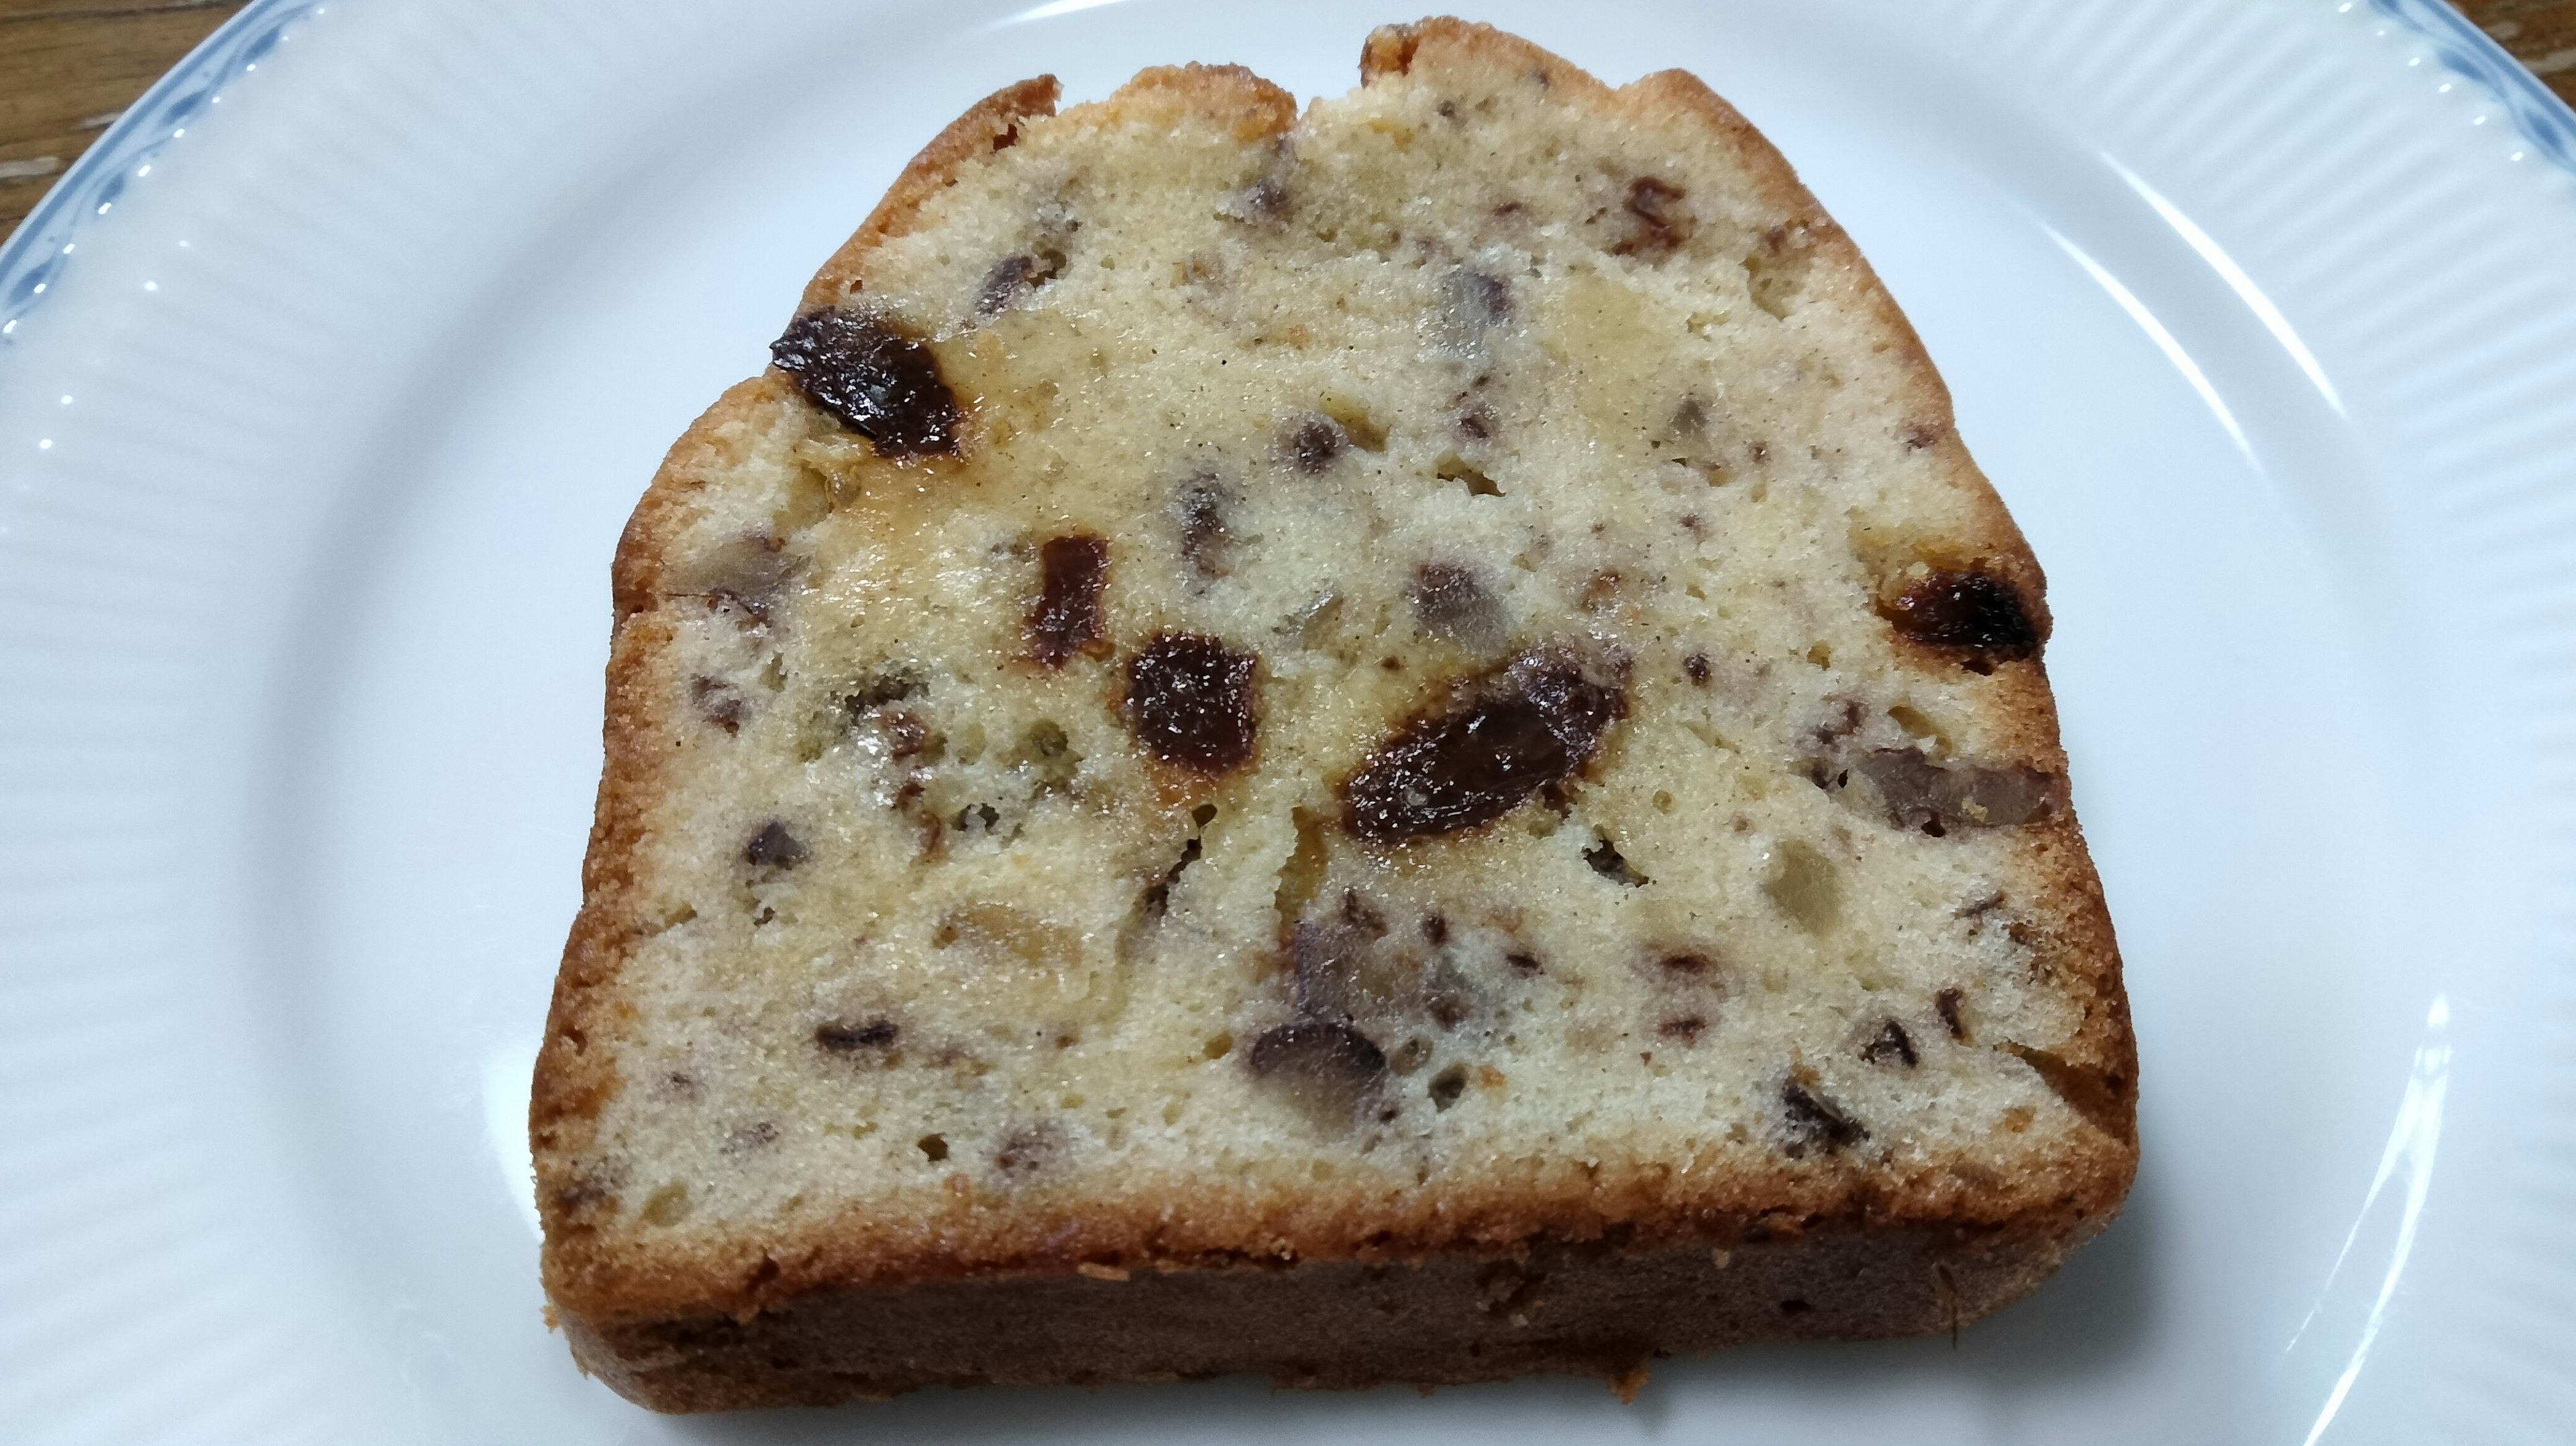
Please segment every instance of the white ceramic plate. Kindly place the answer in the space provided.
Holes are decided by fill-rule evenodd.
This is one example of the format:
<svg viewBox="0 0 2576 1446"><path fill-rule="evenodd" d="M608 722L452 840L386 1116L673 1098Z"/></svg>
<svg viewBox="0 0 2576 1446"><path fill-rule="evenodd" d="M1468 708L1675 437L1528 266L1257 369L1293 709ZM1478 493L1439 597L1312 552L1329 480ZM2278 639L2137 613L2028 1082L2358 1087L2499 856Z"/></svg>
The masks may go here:
<svg viewBox="0 0 2576 1446"><path fill-rule="evenodd" d="M802 281L937 126L998 83L1050 68L1086 98L1148 62L1237 59L1306 94L1346 87L1375 4L1220 7L1167 0L725 5L674 0L260 0L133 112L0 258L0 1436L12 1441L1459 1440L2160 1443L2562 1440L2576 1412L2576 165L2576 120L2433 0L1837 0L1815 3L1494 0L1490 17L1617 81L1669 64L1694 68L1767 129L1877 264L1953 384L1966 435L2049 567L2060 631L2050 653L2082 808L2123 937L2143 1054L2144 1165L2127 1215L2038 1295L1951 1341L1748 1349L1665 1365L1631 1408L1586 1381L1305 1396L1249 1380L1080 1392L936 1392L844 1412L662 1421L580 1378L541 1320L522 1113L591 803L612 541L665 444L726 384L758 368Z"/></svg>

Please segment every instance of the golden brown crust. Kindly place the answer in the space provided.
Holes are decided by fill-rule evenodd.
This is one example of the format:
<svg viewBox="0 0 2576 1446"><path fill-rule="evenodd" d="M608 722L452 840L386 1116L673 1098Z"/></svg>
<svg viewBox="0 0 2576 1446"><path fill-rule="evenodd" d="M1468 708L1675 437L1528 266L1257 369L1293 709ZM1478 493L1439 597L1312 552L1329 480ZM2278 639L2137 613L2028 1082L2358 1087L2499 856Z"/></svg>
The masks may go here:
<svg viewBox="0 0 2576 1446"><path fill-rule="evenodd" d="M1014 144L1022 121L1052 115L1061 90L1055 76L1043 75L1006 86L974 105L942 131L911 160L867 219L810 281L800 303L800 311L839 303L860 292L864 257L887 240L907 233L925 200L955 184L973 161Z"/></svg>
<svg viewBox="0 0 2576 1446"><path fill-rule="evenodd" d="M585 1213L616 1186L589 1173L596 1113L620 1086L598 1043L621 1028L618 973L661 921L641 917L634 865L647 844L649 804L671 751L658 699L674 626L664 614L659 561L690 516L700 476L771 409L800 405L775 371L731 390L674 446L622 538L614 571L618 624L607 677L606 763L584 876L585 903L565 949L530 1112L546 1231L545 1283L587 1365L619 1371L616 1341L659 1320L708 1315L748 1319L823 1295L1008 1277L1059 1280L1082 1269L1226 1270L1244 1263L1492 1258L1573 1245L1700 1253L1820 1231L1876 1240L2009 1283L1987 1306L2027 1288L2114 1213L2135 1171L2134 1052L2108 913L2071 810L2021 832L2025 868L2047 885L2021 916L2038 960L2084 998L2085 1021L2057 1062L2106 1088L2113 1103L2086 1148L2029 1177L1972 1184L1952 1174L1893 1181L1822 1159L1754 1179L1691 1173L1685 1189L1665 1169L1575 1168L1420 1200L1315 1195L1287 1204L1244 1187L1179 1181L1160 1207L989 1210L964 1193L915 1220L827 1219L797 1235L639 1260L597 1249ZM1442 19L1374 32L1363 53L1363 81L1443 66L1533 70L1567 95L1746 158L1778 209L1801 217L1826 285L1863 304L1895 340L1928 447L1976 511L1981 564L2015 583L2045 634L2044 580L2021 535L1956 436L1949 397L1915 333L1850 242L1756 130L1692 76L1668 70L1615 91L1557 57L1487 27ZM925 146L864 224L815 276L802 305L833 304L860 292L872 251L911 226L922 204L1055 106L1056 83L1047 76L996 91ZM1213 120L1244 140L1286 132L1296 121L1294 98L1236 66L1150 70L1084 113L1103 124ZM2037 659L2000 665L2016 751L2063 773L2054 709ZM724 1375L714 1384L630 1392L680 1410L770 1400L745 1380Z"/></svg>
<svg viewBox="0 0 2576 1446"><path fill-rule="evenodd" d="M1869 1338L1956 1329L2030 1289L2058 1260L2053 1252L1969 1249L1924 1234L1849 1232L1662 1250L1551 1246L1396 1263L1344 1260L1213 1263L1202 1268L987 1275L969 1280L916 1282L884 1291L820 1292L750 1316L700 1312L624 1325L567 1324L576 1356L623 1395L669 1412L875 1400L927 1385L1194 1378L1242 1368L1269 1371L1280 1385L1352 1389L1387 1380L1449 1385L1548 1370L1600 1376L1631 1397L1656 1356L1772 1337Z"/></svg>

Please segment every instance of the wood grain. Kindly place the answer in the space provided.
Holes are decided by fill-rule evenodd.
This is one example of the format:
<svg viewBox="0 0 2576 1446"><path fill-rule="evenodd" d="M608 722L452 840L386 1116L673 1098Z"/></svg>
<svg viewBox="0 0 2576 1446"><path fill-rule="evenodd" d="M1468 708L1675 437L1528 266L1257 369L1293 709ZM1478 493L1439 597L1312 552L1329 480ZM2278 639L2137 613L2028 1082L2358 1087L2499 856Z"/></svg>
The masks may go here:
<svg viewBox="0 0 2576 1446"><path fill-rule="evenodd" d="M240 7L243 0L0 0L0 239L5 239L59 176L148 85ZM2572 104L2576 104L2576 0L2454 0L2464 12Z"/></svg>
<svg viewBox="0 0 2576 1446"><path fill-rule="evenodd" d="M0 0L0 239L11 233L65 169L158 77L241 6L239 0Z"/></svg>

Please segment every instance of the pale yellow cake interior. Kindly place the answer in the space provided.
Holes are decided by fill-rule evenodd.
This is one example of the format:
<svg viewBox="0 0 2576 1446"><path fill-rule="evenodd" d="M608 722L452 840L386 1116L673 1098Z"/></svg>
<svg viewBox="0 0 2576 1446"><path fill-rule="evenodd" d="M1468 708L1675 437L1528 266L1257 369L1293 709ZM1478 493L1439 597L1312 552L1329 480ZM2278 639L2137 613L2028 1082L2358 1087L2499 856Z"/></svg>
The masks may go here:
<svg viewBox="0 0 2576 1446"><path fill-rule="evenodd" d="M1715 148L1568 104L1534 79L1408 76L1316 103L1289 136L1253 140L1145 97L1029 123L873 255L855 305L927 337L966 415L963 458L892 462L774 371L684 466L698 483L661 574L677 641L655 673L671 758L634 873L652 936L634 947L591 1164L617 1201L603 1227L672 1243L824 1218L917 1233L962 1209L1225 1200L1425 1199L1527 1185L1865 1169L1927 1189L1972 1188L2042 1166L2088 1126L2017 1051L2064 1045L2083 1014L2037 963L2016 919L2033 867L2021 828L1956 820L1938 836L1894 819L1852 760L1909 748L1933 766L2059 772L2052 739L1998 707L2006 677L1910 648L1884 616L1891 587L1999 545L1995 512L1886 318ZM1480 827L1389 843L1352 837L1337 787L1459 680L1558 644L1619 672L1624 711L1581 774ZM1166 633L1206 636L1257 658L1255 756L1218 776L1148 758L1121 708L1129 660ZM1251 1064L1255 1043L1299 1017L1292 942L1302 921L1349 953L1346 1019L1386 1064L1342 1093ZM1032 656L1043 544L1079 534L1106 541L1102 643L1052 669ZM1039 283L996 287L997 265L1034 256ZM1831 1116L1783 1107L1793 1083Z"/></svg>

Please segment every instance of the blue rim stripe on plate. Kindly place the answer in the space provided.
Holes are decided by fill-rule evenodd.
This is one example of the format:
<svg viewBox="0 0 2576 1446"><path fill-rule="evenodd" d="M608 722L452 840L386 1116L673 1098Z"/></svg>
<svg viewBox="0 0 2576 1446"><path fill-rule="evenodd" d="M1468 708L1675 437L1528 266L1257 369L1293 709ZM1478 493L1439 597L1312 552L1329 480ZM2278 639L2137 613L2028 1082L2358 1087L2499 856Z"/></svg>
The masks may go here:
<svg viewBox="0 0 2576 1446"><path fill-rule="evenodd" d="M323 7L315 0L252 0L147 89L62 176L0 249L0 349L14 344L19 322L41 303L72 258L71 249L83 229L115 204L135 168L151 162L186 125L205 110L225 85L266 56L288 29Z"/></svg>
<svg viewBox="0 0 2576 1446"><path fill-rule="evenodd" d="M2370 0L2373 11L2407 26L2429 41L2435 59L2448 71L2477 84L2507 110L2516 128L2546 159L2576 175L2576 112L2492 38L2443 0Z"/></svg>

